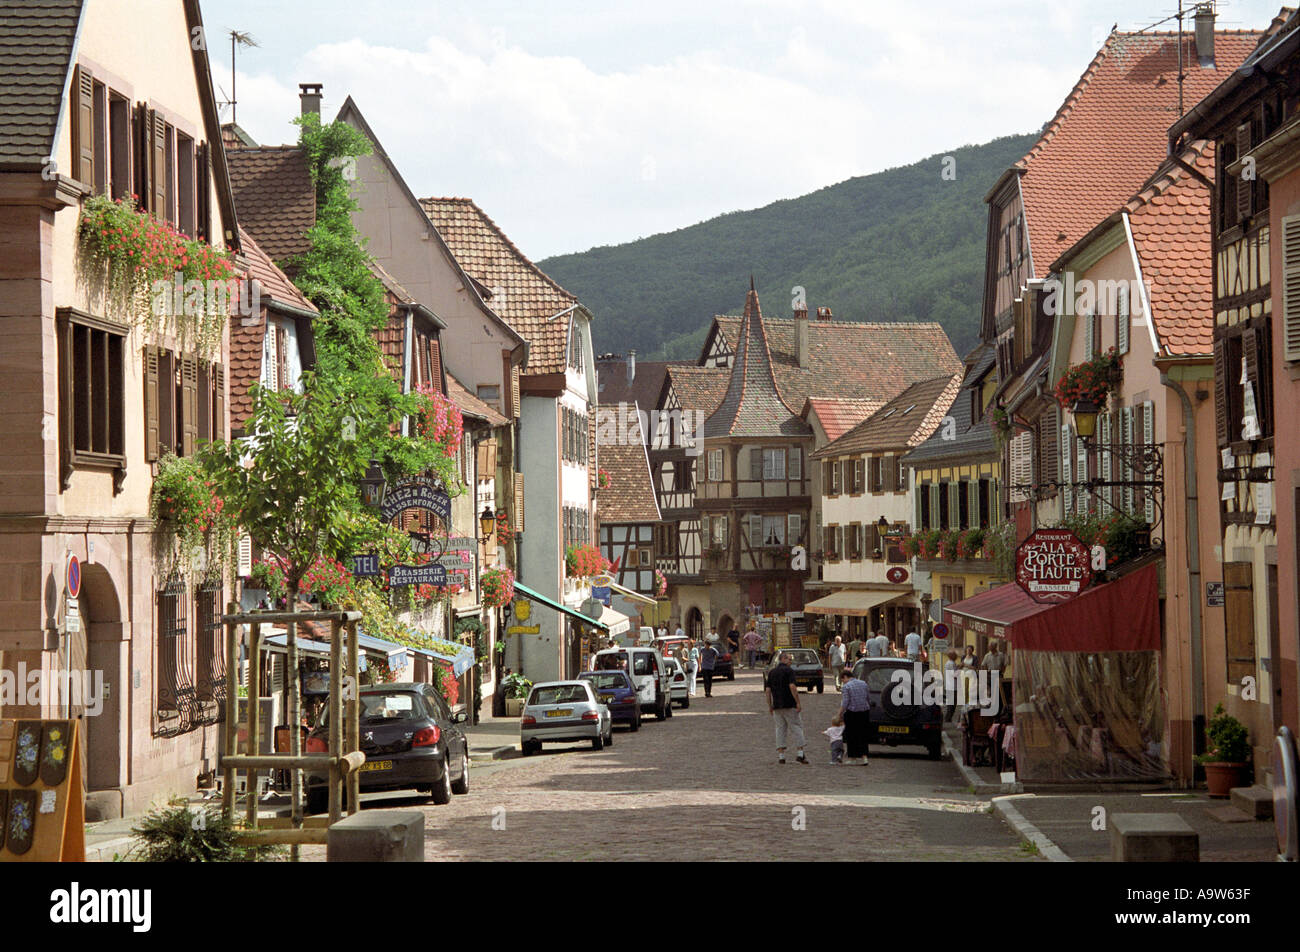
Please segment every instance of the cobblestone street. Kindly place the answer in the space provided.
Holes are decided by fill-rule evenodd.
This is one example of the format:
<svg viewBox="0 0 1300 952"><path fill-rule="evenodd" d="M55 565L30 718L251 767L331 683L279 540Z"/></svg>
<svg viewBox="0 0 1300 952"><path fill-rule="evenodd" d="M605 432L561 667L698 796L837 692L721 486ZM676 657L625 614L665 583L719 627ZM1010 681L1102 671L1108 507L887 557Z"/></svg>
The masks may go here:
<svg viewBox="0 0 1300 952"><path fill-rule="evenodd" d="M427 860L817 860L1013 860L1034 858L1021 850L1019 839L999 818L982 811L983 803L966 792L951 761L929 761L920 748L874 749L869 766L831 766L824 730L840 699L836 693L802 695L810 765L776 764L772 728L757 673L741 671L734 682L717 682L711 700L699 693L688 710L678 709L667 723L645 720L638 734L616 727L614 746L598 753L584 746L548 746L542 754L474 768L470 793L441 808L399 795L364 797L366 808L420 806L427 813L426 856Z"/></svg>

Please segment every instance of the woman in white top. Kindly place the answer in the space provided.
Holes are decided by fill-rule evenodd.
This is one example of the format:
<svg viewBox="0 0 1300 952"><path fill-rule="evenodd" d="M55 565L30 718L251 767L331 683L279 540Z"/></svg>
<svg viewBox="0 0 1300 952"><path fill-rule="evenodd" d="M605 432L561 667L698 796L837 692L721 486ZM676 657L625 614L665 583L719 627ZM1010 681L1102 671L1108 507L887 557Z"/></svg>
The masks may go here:
<svg viewBox="0 0 1300 952"><path fill-rule="evenodd" d="M687 644L688 650L689 695L693 698L696 694L697 674L699 667L699 659L700 651L693 640L688 640Z"/></svg>

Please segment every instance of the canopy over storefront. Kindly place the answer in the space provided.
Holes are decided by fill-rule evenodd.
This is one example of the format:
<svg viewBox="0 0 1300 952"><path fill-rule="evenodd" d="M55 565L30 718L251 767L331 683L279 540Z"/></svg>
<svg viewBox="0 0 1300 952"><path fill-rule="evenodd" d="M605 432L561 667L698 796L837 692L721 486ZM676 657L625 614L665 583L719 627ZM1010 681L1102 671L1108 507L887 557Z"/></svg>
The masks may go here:
<svg viewBox="0 0 1300 952"><path fill-rule="evenodd" d="M631 621L629 617L611 607L603 606L599 622L605 626L610 636L615 636L628 632L631 627Z"/></svg>
<svg viewBox="0 0 1300 952"><path fill-rule="evenodd" d="M888 590L842 590L806 604L802 610L806 613L863 617L868 616L871 609L901 597L913 595L913 591L909 588Z"/></svg>
<svg viewBox="0 0 1300 952"><path fill-rule="evenodd" d="M540 603L583 623L594 627L603 632L608 633L608 627L603 621L591 618L574 609L568 607L529 588L516 580L514 587L516 597L522 595L532 601ZM621 616L626 622L626 616Z"/></svg>
<svg viewBox="0 0 1300 952"><path fill-rule="evenodd" d="M647 596L621 585L616 582L611 581L608 586L613 594L620 596L626 600L633 603L651 606L655 605L656 601L653 597Z"/></svg>

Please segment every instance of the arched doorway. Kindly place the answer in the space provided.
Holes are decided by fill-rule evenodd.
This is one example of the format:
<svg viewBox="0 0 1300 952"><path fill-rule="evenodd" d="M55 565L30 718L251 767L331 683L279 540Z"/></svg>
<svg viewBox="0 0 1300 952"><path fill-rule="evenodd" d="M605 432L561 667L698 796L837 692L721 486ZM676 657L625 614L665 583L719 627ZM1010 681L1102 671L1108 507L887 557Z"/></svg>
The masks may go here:
<svg viewBox="0 0 1300 952"><path fill-rule="evenodd" d="M88 790L115 789L125 784L123 764L125 739L120 716L129 693L129 684L121 677L124 642L121 607L116 588L107 568L100 563L83 563L80 601L81 631L68 636L58 654L59 671L68 671L77 684L69 684L69 695L63 702L61 712L79 720L81 739L80 751L83 783Z"/></svg>
<svg viewBox="0 0 1300 952"><path fill-rule="evenodd" d="M735 626L734 620L730 614L724 613L718 621L717 630L720 637L725 640L726 637Z"/></svg>
<svg viewBox="0 0 1300 952"><path fill-rule="evenodd" d="M704 633L702 614L698 607L692 607L687 611L686 621L684 627L686 634L693 639L698 640L702 639Z"/></svg>

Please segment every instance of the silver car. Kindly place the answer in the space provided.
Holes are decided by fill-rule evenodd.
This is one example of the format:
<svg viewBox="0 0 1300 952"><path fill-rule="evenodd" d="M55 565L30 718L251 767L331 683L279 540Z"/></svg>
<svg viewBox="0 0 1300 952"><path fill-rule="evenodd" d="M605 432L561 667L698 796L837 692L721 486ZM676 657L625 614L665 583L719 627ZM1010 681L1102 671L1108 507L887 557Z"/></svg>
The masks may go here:
<svg viewBox="0 0 1300 952"><path fill-rule="evenodd" d="M612 717L608 707L600 703L590 683L584 680L544 682L534 685L522 711L520 733L522 753L527 756L540 751L544 742L569 742L589 740L594 751L613 744Z"/></svg>
<svg viewBox="0 0 1300 952"><path fill-rule="evenodd" d="M665 666L668 670L671 686L671 702L677 704L682 708L689 708L690 704L689 689L689 681L681 664L676 658L670 657L665 659Z"/></svg>

